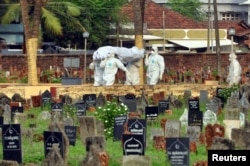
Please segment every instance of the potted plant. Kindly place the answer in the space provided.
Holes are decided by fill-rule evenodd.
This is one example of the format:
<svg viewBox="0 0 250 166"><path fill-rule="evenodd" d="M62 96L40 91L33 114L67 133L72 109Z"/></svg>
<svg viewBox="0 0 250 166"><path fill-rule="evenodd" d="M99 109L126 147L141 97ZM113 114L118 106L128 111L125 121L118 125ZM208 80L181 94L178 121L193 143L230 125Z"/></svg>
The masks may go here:
<svg viewBox="0 0 250 166"><path fill-rule="evenodd" d="M189 70L188 70L184 72L184 74L186 82L190 82L191 80L192 75L193 77L193 72Z"/></svg>

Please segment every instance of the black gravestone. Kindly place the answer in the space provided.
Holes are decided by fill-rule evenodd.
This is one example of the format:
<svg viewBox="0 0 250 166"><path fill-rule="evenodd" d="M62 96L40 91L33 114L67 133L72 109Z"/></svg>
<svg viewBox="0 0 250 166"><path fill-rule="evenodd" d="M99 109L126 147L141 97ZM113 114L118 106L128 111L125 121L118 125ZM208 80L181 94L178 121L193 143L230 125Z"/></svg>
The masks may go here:
<svg viewBox="0 0 250 166"><path fill-rule="evenodd" d="M144 148L145 150L144 143L144 139L143 135L131 134L123 134L122 138L123 142L123 155L144 155L145 151Z"/></svg>
<svg viewBox="0 0 250 166"><path fill-rule="evenodd" d="M189 166L189 138L179 137L180 138L171 137L167 137L166 140L166 149L169 162L170 160L171 166Z"/></svg>
<svg viewBox="0 0 250 166"><path fill-rule="evenodd" d="M199 99L189 99L188 101L188 105L189 111L200 111L199 104Z"/></svg>
<svg viewBox="0 0 250 166"><path fill-rule="evenodd" d="M156 120L158 116L158 106L146 106L145 109L145 116L146 120Z"/></svg>
<svg viewBox="0 0 250 166"><path fill-rule="evenodd" d="M52 98L52 97L51 93L47 90L45 90L42 94L41 96L42 100L42 104L46 103L50 103Z"/></svg>
<svg viewBox="0 0 250 166"><path fill-rule="evenodd" d="M122 139L122 135L124 131L124 126L127 121L127 115L122 115L120 116L116 116L114 119L114 136L113 140L115 141L120 140Z"/></svg>
<svg viewBox="0 0 250 166"><path fill-rule="evenodd" d="M76 140L76 126L64 126L65 132L68 138L69 142L69 144L75 146Z"/></svg>
<svg viewBox="0 0 250 166"><path fill-rule="evenodd" d="M15 113L23 113L24 108L22 106L18 107L20 106L11 106L11 121L13 121L13 116L14 118Z"/></svg>
<svg viewBox="0 0 250 166"><path fill-rule="evenodd" d="M58 147L60 151L61 156L64 157L63 152L64 152L63 141L62 133L60 132L44 131L44 150L45 156L49 153L53 146L53 144L59 145L58 146Z"/></svg>
<svg viewBox="0 0 250 166"><path fill-rule="evenodd" d="M76 109L77 109L76 114L76 116L86 116L86 106L84 101L79 101L75 103Z"/></svg>
<svg viewBox="0 0 250 166"><path fill-rule="evenodd" d="M22 152L21 141L20 124L10 124L6 125L3 125L2 128L2 133L3 151L3 159L6 160L11 160L19 162L17 163L22 163Z"/></svg>
<svg viewBox="0 0 250 166"><path fill-rule="evenodd" d="M87 94L83 95L83 101L85 102L86 106L86 110L87 110L91 107L96 107L96 94Z"/></svg>
<svg viewBox="0 0 250 166"><path fill-rule="evenodd" d="M158 103L158 110L159 114L165 113L166 110L169 110L169 106L170 104L169 100L159 100Z"/></svg>
<svg viewBox="0 0 250 166"><path fill-rule="evenodd" d="M188 126L199 126L201 129L202 131L203 123L203 112L201 111L189 111L188 114Z"/></svg>
<svg viewBox="0 0 250 166"><path fill-rule="evenodd" d="M0 127L1 129L4 122L4 117L2 116L0 116Z"/></svg>
<svg viewBox="0 0 250 166"><path fill-rule="evenodd" d="M120 102L121 102L128 107L128 111L131 112L136 112L137 110L137 102L136 98L134 94L127 94L124 96L119 97Z"/></svg>
<svg viewBox="0 0 250 166"><path fill-rule="evenodd" d="M63 110L63 103L51 103L51 110L55 112L62 112Z"/></svg>
<svg viewBox="0 0 250 166"><path fill-rule="evenodd" d="M250 78L250 72L247 72L245 73L246 77Z"/></svg>
<svg viewBox="0 0 250 166"><path fill-rule="evenodd" d="M144 119L128 119L128 131L132 133L133 134L143 135L144 141L144 147L146 147L146 120Z"/></svg>

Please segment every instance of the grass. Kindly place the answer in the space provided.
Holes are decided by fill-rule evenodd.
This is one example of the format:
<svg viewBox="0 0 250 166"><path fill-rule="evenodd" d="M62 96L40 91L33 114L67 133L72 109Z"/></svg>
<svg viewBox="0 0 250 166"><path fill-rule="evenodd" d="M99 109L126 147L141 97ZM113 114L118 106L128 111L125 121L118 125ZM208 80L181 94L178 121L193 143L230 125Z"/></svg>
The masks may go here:
<svg viewBox="0 0 250 166"><path fill-rule="evenodd" d="M40 165L42 160L44 159L44 146L43 141L38 142L32 141L31 137L22 136L22 145L23 165L27 165L29 163L34 163ZM122 165L123 150L120 141L115 141L115 142L111 139L106 139L106 150L110 157L109 162L109 166L118 166ZM76 146L69 146L68 166L78 166L81 161L85 158L86 154L85 147L82 143L78 134L76 142ZM157 150L153 147L153 142L148 139L147 146L145 153L146 156L151 156L152 166L167 165L167 159L165 151ZM41 108L33 108L24 112L26 113L35 115L36 118L30 119L23 124L24 128L28 128L30 123L36 123L36 128L32 129L34 134L41 134L47 129L48 125L48 121L40 120L37 118L41 112ZM194 164L194 162L202 160L207 160L207 152L205 146L206 145L198 144L198 153L190 153L190 166ZM159 115L159 119L163 118L172 119L179 119L185 109L183 108L180 109L174 109L172 115L163 114L165 115ZM159 122L147 126L147 138L149 138L150 134L150 127L161 127ZM218 116L218 121L222 123L223 117L223 113ZM185 137L185 129L183 126L182 131L182 137ZM205 110L205 105L202 105L200 109L204 112ZM0 158L3 158L3 153L4 152L0 151ZM93 113L88 113L88 115L93 115ZM0 149L2 149L2 144L0 144ZM203 131L204 133L204 126Z"/></svg>

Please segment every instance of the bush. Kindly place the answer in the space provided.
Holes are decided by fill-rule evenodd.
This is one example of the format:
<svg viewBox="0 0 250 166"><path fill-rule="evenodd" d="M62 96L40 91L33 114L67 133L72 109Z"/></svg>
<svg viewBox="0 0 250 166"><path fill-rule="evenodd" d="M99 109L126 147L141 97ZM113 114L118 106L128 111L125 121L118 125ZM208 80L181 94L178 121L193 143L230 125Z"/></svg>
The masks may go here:
<svg viewBox="0 0 250 166"><path fill-rule="evenodd" d="M104 133L107 139L113 137L114 127L114 120L116 116L120 115L124 115L128 114L128 110L127 106L122 103L117 103L117 101L113 100L110 102L108 101L103 107L99 107L96 109L95 116L98 119L96 120L100 120L104 122Z"/></svg>
<svg viewBox="0 0 250 166"><path fill-rule="evenodd" d="M226 102L227 100L231 95L233 91L234 92L235 92L239 90L240 86L238 85L234 85L228 88L224 88L220 91L219 92L219 96L222 96Z"/></svg>

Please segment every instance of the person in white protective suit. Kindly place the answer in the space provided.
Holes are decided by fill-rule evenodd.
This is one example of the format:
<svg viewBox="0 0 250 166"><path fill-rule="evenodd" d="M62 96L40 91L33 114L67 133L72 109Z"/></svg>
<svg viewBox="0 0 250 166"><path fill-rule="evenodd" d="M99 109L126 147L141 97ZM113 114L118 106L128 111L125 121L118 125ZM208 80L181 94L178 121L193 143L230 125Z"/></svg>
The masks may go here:
<svg viewBox="0 0 250 166"><path fill-rule="evenodd" d="M151 51L151 55L150 56L146 55L145 60L145 65L147 68L146 76L147 78L147 84L150 85L155 85L157 84L160 79L161 81L164 73L165 68L165 64L164 59L160 54L159 56L157 47L152 47Z"/></svg>
<svg viewBox="0 0 250 166"><path fill-rule="evenodd" d="M94 70L94 82L93 86L102 86L104 84L103 79L103 68L100 68L100 64L101 60L94 60L94 61L90 63L89 68L92 70Z"/></svg>
<svg viewBox="0 0 250 166"><path fill-rule="evenodd" d="M110 86L114 84L115 80L115 76L118 70L118 68L122 70L126 73L126 77L129 81L130 79L130 74L124 65L119 59L115 58L115 53L111 49L109 54L105 60L102 60L100 64L100 67L103 68L104 71L103 74L104 85L106 86Z"/></svg>
<svg viewBox="0 0 250 166"><path fill-rule="evenodd" d="M229 69L229 73L227 77L227 82L228 82L230 86L239 84L240 83L242 70L240 63L238 62L236 54L232 53L230 54L229 55L229 61L231 61L230 64Z"/></svg>
<svg viewBox="0 0 250 166"><path fill-rule="evenodd" d="M139 85L140 81L139 71L140 63L140 59L138 59L131 62L128 62L126 66L126 67L130 74L130 79L129 81L126 77L125 85Z"/></svg>

